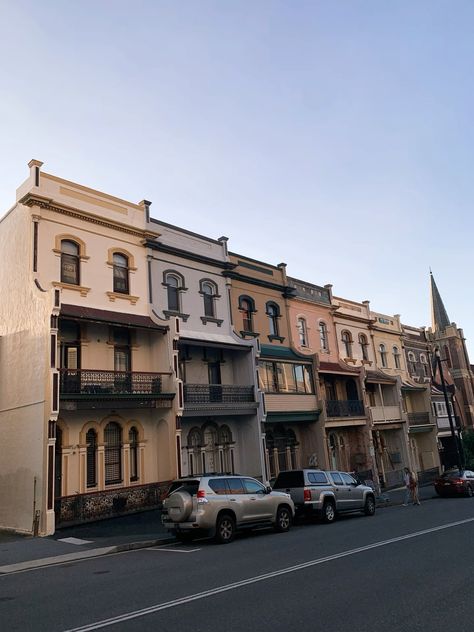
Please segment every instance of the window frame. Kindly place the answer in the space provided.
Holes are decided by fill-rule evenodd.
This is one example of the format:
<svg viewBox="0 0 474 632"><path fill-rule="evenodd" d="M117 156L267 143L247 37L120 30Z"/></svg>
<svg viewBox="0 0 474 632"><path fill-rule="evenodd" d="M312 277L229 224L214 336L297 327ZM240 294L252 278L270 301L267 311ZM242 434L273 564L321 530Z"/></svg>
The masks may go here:
<svg viewBox="0 0 474 632"><path fill-rule="evenodd" d="M329 346L328 331L327 324L323 321L319 321L319 325L320 347L322 351L327 352L329 352Z"/></svg>
<svg viewBox="0 0 474 632"><path fill-rule="evenodd" d="M81 280L80 268L81 254L81 245L76 241L71 238L65 238L60 240L60 282L66 284L80 286ZM73 281L65 279L65 268L68 261L70 265L74 265L74 279ZM76 251L75 253L67 252L63 249L63 244L69 244L73 245Z"/></svg>
<svg viewBox="0 0 474 632"><path fill-rule="evenodd" d="M115 251L112 256L113 266L113 292L116 293L128 295L130 294L130 260L128 255L120 251ZM116 259L120 258L124 260L125 266L117 262ZM123 275L118 274L118 271L125 271ZM119 287L120 283L122 282L124 287Z"/></svg>
<svg viewBox="0 0 474 632"><path fill-rule="evenodd" d="M381 360L381 364L382 368L388 368L386 347L384 343L380 343L379 346L379 352Z"/></svg>
<svg viewBox="0 0 474 632"><path fill-rule="evenodd" d="M244 333L255 333L254 328L254 315L256 312L254 299L249 296L245 295L240 295L238 301L238 308L242 316L242 325Z"/></svg>
<svg viewBox="0 0 474 632"><path fill-rule="evenodd" d="M343 330L341 333L341 341L344 346L345 351L346 355L345 357L348 358L353 358L353 350L352 352L353 338L351 332L348 330Z"/></svg>
<svg viewBox="0 0 474 632"><path fill-rule="evenodd" d="M299 343L301 347L309 347L308 340L307 322L305 317L299 316L296 323L298 334L299 339Z"/></svg>
<svg viewBox="0 0 474 632"><path fill-rule="evenodd" d="M266 302L266 314L268 318L269 322L269 335L275 337L279 337L279 319L281 315L279 305L272 301Z"/></svg>

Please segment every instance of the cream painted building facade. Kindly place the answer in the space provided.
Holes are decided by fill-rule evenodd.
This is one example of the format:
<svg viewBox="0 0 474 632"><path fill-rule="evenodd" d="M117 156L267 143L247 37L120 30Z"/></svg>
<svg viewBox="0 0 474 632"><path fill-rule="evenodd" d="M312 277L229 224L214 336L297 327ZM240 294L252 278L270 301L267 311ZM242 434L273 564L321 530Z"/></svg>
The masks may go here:
<svg viewBox="0 0 474 632"><path fill-rule="evenodd" d="M53 534L56 525L92 519L157 503L165 485L178 471L179 409L173 340L176 336L174 319L163 325L153 314L148 300L149 283L145 241L159 236L147 226L147 203L134 204L43 172L41 162L32 160L29 178L18 188L15 205L0 221L0 284L3 296L0 305L0 423L3 437L0 465L0 526L26 532Z"/></svg>
<svg viewBox="0 0 474 632"><path fill-rule="evenodd" d="M227 238L211 239L153 219L148 225L150 230L159 232L160 236L147 242L151 274L151 288L153 311L163 324L178 320L180 325L176 335L176 347L178 354L178 370L183 402L180 449L181 459L180 471L184 476L216 472L236 473L241 472L265 480L262 422L263 410L261 395L257 386L257 360L259 348L255 338L243 339L236 334L231 319L230 296L230 281L224 274L234 268L227 251Z"/></svg>

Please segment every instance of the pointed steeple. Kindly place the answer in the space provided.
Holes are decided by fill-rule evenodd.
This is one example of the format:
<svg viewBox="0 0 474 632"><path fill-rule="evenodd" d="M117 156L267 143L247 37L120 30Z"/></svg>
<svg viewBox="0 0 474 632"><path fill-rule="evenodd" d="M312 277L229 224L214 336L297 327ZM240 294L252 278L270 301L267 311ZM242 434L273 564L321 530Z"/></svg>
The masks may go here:
<svg viewBox="0 0 474 632"><path fill-rule="evenodd" d="M446 310L437 287L432 273L430 268L431 296L431 310L432 328L433 332L443 331L451 324Z"/></svg>

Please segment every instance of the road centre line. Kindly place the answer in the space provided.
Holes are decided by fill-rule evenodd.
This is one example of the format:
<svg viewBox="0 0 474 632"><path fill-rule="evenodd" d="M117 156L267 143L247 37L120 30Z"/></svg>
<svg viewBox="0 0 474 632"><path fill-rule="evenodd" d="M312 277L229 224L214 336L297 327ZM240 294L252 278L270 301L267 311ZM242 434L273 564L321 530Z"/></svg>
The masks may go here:
<svg viewBox="0 0 474 632"><path fill-rule="evenodd" d="M212 589L159 604L100 621L67 630L63 632L89 632L129 620L137 618L206 598L225 592L287 574L367 551L391 544L433 533L469 523L474 521L474 517L400 536L378 542L300 564L246 579Z"/></svg>

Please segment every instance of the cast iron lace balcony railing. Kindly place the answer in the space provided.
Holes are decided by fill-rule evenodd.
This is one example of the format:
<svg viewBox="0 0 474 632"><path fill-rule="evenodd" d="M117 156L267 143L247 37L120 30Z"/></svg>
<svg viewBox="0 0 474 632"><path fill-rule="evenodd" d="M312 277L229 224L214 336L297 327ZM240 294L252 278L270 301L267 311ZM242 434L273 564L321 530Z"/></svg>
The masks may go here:
<svg viewBox="0 0 474 632"><path fill-rule="evenodd" d="M162 395L163 377L170 375L167 373L133 372L90 370L82 370L60 369L60 397L75 396L123 396L130 395L149 396Z"/></svg>
<svg viewBox="0 0 474 632"><path fill-rule="evenodd" d="M184 398L185 404L194 405L203 405L220 403L225 404L254 403L255 399L253 386L218 385L211 384L184 384Z"/></svg>
<svg viewBox="0 0 474 632"><path fill-rule="evenodd" d="M363 402L359 400L328 400L326 403L326 411L328 417L341 417L364 416L365 412L364 409Z"/></svg>
<svg viewBox="0 0 474 632"><path fill-rule="evenodd" d="M430 423L429 413L427 412L420 412L416 413L408 413L408 417L409 425L425 425Z"/></svg>

